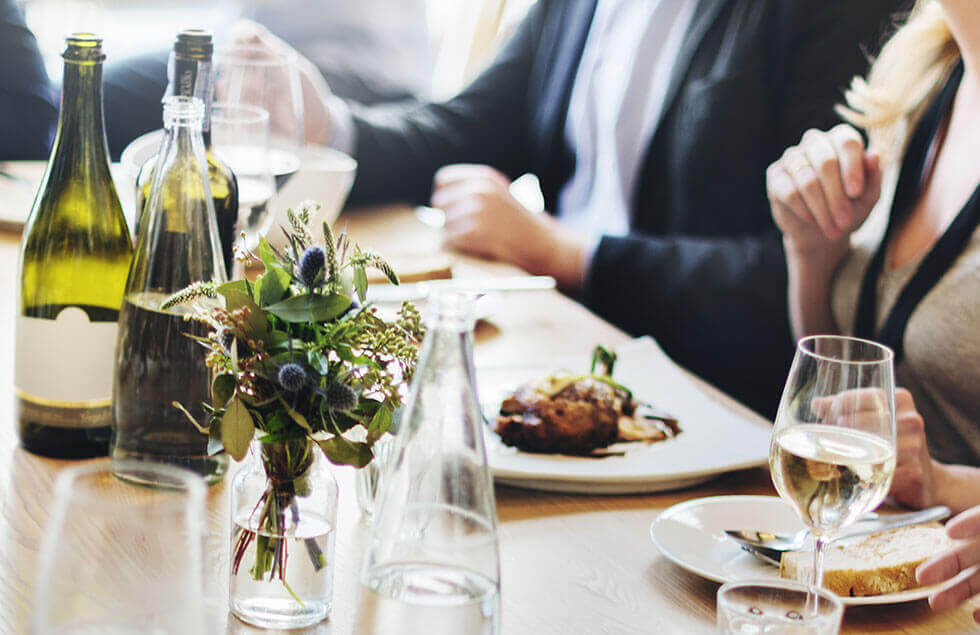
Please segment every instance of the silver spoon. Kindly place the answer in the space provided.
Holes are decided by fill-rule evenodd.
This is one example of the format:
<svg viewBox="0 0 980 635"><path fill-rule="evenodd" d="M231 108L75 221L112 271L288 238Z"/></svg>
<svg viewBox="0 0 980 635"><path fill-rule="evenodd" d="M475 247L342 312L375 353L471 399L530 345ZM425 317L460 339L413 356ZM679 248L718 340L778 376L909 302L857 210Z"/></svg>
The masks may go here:
<svg viewBox="0 0 980 635"><path fill-rule="evenodd" d="M782 553L801 549L805 543L810 529L803 529L791 535L783 535L760 531L742 530L725 530L726 534L744 550L768 564L779 565ZM870 534L891 529L929 522L944 520L951 515L951 510L944 506L937 506L920 511L882 516L869 519L863 518L856 524L846 529L840 534L833 537L832 542L845 538Z"/></svg>

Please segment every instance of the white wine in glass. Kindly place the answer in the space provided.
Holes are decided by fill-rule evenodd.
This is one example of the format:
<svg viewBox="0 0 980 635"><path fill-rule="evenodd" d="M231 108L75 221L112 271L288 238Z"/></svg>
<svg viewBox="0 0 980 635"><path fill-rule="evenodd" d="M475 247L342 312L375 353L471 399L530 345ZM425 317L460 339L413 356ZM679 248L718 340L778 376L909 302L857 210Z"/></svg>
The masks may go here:
<svg viewBox="0 0 980 635"><path fill-rule="evenodd" d="M822 561L824 548L835 532L855 522L860 515L876 508L887 495L895 469L896 456L893 354L889 348L866 340L839 336L812 336L800 340L777 414L770 447L770 468L774 484L780 496L791 505L815 537L813 586L822 586Z"/></svg>

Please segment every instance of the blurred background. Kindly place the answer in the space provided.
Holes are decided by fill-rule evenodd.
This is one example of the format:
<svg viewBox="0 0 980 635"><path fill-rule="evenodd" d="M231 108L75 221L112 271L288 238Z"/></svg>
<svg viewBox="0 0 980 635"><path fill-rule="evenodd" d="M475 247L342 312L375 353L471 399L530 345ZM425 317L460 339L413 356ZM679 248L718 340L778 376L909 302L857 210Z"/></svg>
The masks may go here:
<svg viewBox="0 0 980 635"><path fill-rule="evenodd" d="M179 28L190 26L211 28L219 38L227 26L240 16L255 19L286 40L322 69L335 93L346 98L368 103L413 97L438 99L450 96L484 66L498 46L535 0L197 0L169 0L163 4L157 0L22 0L27 22L36 36L51 79L60 83L65 33L87 29L102 34L109 64L126 58L169 49Z"/></svg>

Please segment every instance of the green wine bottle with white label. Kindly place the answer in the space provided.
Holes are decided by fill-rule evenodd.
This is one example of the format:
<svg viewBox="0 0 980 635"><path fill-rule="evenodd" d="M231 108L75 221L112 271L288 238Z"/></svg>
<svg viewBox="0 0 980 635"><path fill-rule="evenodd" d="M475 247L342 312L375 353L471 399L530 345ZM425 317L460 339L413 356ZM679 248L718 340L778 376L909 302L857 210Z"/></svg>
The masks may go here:
<svg viewBox="0 0 980 635"><path fill-rule="evenodd" d="M107 454L112 418L111 399L117 320L133 250L131 238L110 171L102 103L102 69L104 57L101 37L79 32L67 37L60 118L52 153L23 234L19 270L19 308L16 319L15 354L15 405L20 439L26 450L49 457L82 458Z"/></svg>

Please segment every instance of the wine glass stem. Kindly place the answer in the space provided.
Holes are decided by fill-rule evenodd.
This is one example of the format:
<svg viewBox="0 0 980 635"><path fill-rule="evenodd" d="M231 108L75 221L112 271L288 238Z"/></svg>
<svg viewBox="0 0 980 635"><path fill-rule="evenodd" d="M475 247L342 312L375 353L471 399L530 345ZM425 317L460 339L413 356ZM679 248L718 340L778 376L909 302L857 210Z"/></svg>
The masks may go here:
<svg viewBox="0 0 980 635"><path fill-rule="evenodd" d="M810 615L817 615L819 608L819 597L816 590L822 586L823 576L823 559L825 547L828 541L822 535L817 535L814 548L814 562L812 580L812 588L810 593L808 593L807 602L806 613Z"/></svg>
<svg viewBox="0 0 980 635"><path fill-rule="evenodd" d="M827 539L821 535L817 535L815 541L813 574L812 585L816 588L821 588L823 580L823 565L824 553L827 542Z"/></svg>

